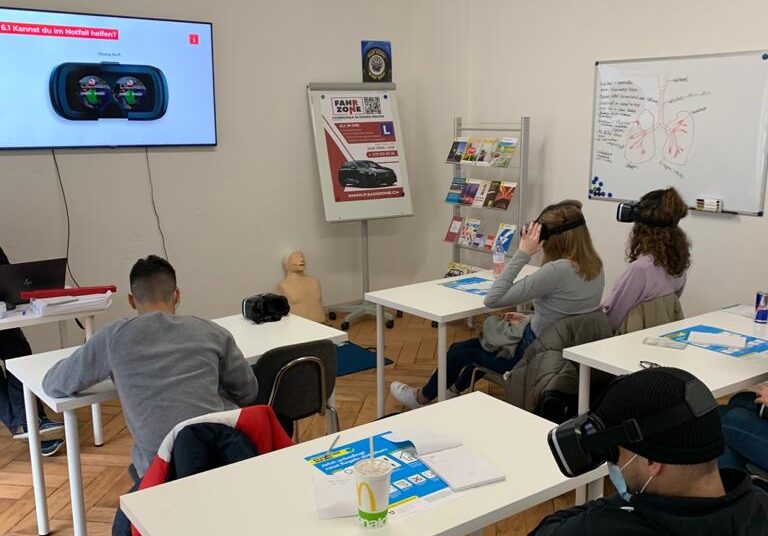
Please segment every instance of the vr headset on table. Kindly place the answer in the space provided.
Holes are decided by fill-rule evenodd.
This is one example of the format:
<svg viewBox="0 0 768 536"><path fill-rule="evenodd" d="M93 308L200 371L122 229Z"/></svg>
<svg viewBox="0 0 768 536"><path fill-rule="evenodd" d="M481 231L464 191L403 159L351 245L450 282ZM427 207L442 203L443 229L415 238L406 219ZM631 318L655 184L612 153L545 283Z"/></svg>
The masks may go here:
<svg viewBox="0 0 768 536"><path fill-rule="evenodd" d="M717 409L717 403L708 388L698 379L687 378L680 378L686 381L684 401L660 413L646 417L629 419L615 425L608 427L598 415L592 412L585 413L567 421L551 430L548 435L548 444L559 468L566 477L578 476L597 468L607 461L615 463L618 459L618 446L641 442L646 437L660 433ZM608 389L614 388L623 378L617 378Z"/></svg>
<svg viewBox="0 0 768 536"><path fill-rule="evenodd" d="M543 209L539 216L532 222L528 224L535 223L540 223L541 225L540 241L545 241L553 236L558 235L577 228L587 224L582 214L580 214L578 218L572 221L557 225L553 225L541 224L540 219L548 211L561 207L577 206L571 203L559 203L557 204L550 205Z"/></svg>

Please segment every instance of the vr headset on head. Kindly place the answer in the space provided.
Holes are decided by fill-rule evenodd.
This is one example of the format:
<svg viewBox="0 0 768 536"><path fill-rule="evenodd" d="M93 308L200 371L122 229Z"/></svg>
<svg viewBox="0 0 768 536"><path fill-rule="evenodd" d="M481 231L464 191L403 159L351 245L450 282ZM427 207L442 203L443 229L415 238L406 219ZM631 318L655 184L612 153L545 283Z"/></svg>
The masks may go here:
<svg viewBox="0 0 768 536"><path fill-rule="evenodd" d="M660 433L716 410L717 403L708 388L698 379L690 379L685 377L685 400L661 413L637 419L628 419L609 428L598 415L592 412L580 415L552 429L548 435L548 444L558 466L562 473L568 477L575 477L595 469L607 461L615 463L618 459L618 445L629 446L642 441L646 437ZM622 378L613 381L609 389L617 388ZM675 374L671 369L668 373Z"/></svg>
<svg viewBox="0 0 768 536"><path fill-rule="evenodd" d="M579 214L578 218L572 221L563 223L562 224L552 225L541 223L541 217L547 212L560 207L579 207L571 203L558 203L546 207L532 223L540 223L541 225L540 241L545 241L551 237L558 235L577 228L587 224L582 214Z"/></svg>
<svg viewBox="0 0 768 536"><path fill-rule="evenodd" d="M648 194L640 201L632 203L619 203L617 209L616 218L618 222L627 223L633 223L637 222L654 227L664 227L676 225L676 222L668 221L655 221L642 218L640 214L641 208L658 206L663 197L665 190L657 190Z"/></svg>

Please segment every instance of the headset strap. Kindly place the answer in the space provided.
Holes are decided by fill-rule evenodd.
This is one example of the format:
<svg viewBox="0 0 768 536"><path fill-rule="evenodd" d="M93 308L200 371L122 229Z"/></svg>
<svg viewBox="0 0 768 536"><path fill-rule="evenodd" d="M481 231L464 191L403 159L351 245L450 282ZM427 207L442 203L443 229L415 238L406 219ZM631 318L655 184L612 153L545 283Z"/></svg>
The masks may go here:
<svg viewBox="0 0 768 536"><path fill-rule="evenodd" d="M544 225L543 226L546 230L547 236L551 236L558 235L577 228L582 226L586 224L586 222L583 215L579 215L578 218L570 222L567 222L551 227Z"/></svg>
<svg viewBox="0 0 768 536"><path fill-rule="evenodd" d="M599 432L584 436L582 442L585 449L592 452L600 451L623 444L637 443L648 437L667 430L691 420L715 409L716 405L705 408L700 406L700 410L693 409L687 399L660 413L638 419L629 419Z"/></svg>

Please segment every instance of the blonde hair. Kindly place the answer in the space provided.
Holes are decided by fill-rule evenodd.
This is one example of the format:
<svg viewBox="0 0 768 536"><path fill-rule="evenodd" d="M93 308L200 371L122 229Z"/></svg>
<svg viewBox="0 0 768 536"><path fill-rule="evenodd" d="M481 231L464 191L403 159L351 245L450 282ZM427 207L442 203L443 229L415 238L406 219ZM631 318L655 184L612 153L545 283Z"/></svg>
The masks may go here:
<svg viewBox="0 0 768 536"><path fill-rule="evenodd" d="M603 265L602 261L594 248L590 233L586 224L550 237L543 244L544 263L562 259L570 260L577 273L582 276L585 280L590 281L601 273ZM574 222L583 217L581 202L574 200L565 200L544 210L538 220L544 227L550 228Z"/></svg>

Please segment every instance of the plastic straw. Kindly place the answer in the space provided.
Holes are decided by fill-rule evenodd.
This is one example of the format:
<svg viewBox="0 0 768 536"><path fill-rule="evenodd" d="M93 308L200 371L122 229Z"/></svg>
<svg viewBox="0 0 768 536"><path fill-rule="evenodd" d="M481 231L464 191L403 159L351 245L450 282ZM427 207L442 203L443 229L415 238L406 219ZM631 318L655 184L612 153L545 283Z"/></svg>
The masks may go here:
<svg viewBox="0 0 768 536"><path fill-rule="evenodd" d="M373 463L374 457L374 442L372 434L369 438L370 452L370 459L371 463Z"/></svg>

